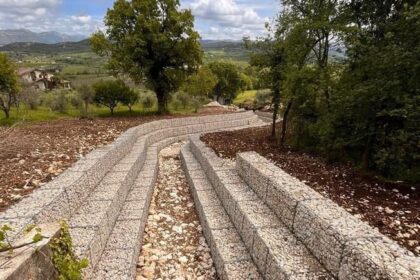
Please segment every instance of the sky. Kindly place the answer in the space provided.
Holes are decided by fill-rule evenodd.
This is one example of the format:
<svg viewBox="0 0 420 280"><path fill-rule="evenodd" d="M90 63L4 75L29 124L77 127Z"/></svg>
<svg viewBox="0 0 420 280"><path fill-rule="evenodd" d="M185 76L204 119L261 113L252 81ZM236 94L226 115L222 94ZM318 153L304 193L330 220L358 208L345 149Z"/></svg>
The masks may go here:
<svg viewBox="0 0 420 280"><path fill-rule="evenodd" d="M108 8L112 7L114 0L0 0L0 29L12 29L25 28L36 32L53 31L69 34L81 34L86 36L99 29L103 29L103 18ZM280 5L278 0L181 0L181 7L191 9L196 19L195 25L203 39L209 39L236 40L241 39L245 36L255 37L263 35L265 30L265 23L271 21L278 12Z"/></svg>

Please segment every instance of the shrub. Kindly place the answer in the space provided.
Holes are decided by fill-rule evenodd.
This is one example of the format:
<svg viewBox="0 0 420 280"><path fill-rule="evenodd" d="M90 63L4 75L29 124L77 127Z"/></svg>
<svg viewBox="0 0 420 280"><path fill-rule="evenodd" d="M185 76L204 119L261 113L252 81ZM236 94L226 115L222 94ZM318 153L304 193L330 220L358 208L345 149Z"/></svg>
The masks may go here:
<svg viewBox="0 0 420 280"><path fill-rule="evenodd" d="M64 90L57 90L55 91L46 92L42 95L41 99L41 103L46 106L50 109L55 112L65 113L67 109L68 105L68 101L66 95L66 91Z"/></svg>
<svg viewBox="0 0 420 280"><path fill-rule="evenodd" d="M19 97L20 101L32 110L36 110L40 104L40 93L31 87L27 87L20 93Z"/></svg>
<svg viewBox="0 0 420 280"><path fill-rule="evenodd" d="M254 102L256 107L259 108L261 108L271 104L272 102L272 91L270 90L258 90L256 94L255 102Z"/></svg>
<svg viewBox="0 0 420 280"><path fill-rule="evenodd" d="M172 96L172 102L171 100L172 105L176 110L180 108L181 106L184 110L189 104L190 102L190 97L187 93L183 92L178 92Z"/></svg>
<svg viewBox="0 0 420 280"><path fill-rule="evenodd" d="M141 99L142 106L147 109L149 109L153 107L156 103L157 102L157 98L152 94L148 92L146 92L142 94L140 99Z"/></svg>

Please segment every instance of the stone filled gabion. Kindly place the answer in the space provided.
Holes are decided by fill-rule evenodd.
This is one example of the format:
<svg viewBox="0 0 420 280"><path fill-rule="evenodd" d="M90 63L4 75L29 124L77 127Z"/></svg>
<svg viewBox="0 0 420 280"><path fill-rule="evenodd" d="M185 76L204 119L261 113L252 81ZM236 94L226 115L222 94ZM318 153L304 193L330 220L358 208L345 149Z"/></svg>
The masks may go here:
<svg viewBox="0 0 420 280"><path fill-rule="evenodd" d="M286 173L263 157L254 152L238 154L237 159L237 170L240 175L260 198L330 272L339 279L420 279L420 258L415 256L410 252L349 213L329 199L325 198L305 184Z"/></svg>
<svg viewBox="0 0 420 280"><path fill-rule="evenodd" d="M132 128L125 132L113 143L90 153L58 177L0 215L0 225L7 224L13 228L9 235L12 242L20 238L29 225L39 223L56 222L60 220L68 220L70 224L70 232L74 240L76 254L80 257L88 257L90 265L86 272L87 280L99 274L98 279L130 279L135 270L142 230L147 216L147 211L157 174L157 155L161 149L175 142L186 140L189 134L215 131L239 127L246 127L257 118L252 112L225 115L217 115L155 121ZM138 240L126 244L132 244L131 248L114 248L110 242L120 244L120 241L112 241L119 237L113 232L120 228L128 228L122 223L127 216L130 221L137 221L137 227L129 229L123 237L127 240Z"/></svg>

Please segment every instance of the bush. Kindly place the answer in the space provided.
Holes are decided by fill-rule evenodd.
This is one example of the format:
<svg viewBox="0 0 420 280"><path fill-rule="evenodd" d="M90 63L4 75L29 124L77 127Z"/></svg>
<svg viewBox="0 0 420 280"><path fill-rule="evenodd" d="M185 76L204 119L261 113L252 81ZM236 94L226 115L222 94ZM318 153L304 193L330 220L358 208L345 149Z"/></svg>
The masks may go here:
<svg viewBox="0 0 420 280"><path fill-rule="evenodd" d="M67 92L64 90L58 90L54 91L46 92L41 96L41 102L42 104L50 109L55 112L65 113L67 110L68 105L68 101L66 95Z"/></svg>
<svg viewBox="0 0 420 280"><path fill-rule="evenodd" d="M171 103L174 109L177 110L181 108L186 109L190 102L190 97L187 93L183 92L178 92L172 96L172 98Z"/></svg>
<svg viewBox="0 0 420 280"><path fill-rule="evenodd" d="M78 93L78 92L71 91L67 93L67 98L69 103L75 108L81 108L83 103L83 102Z"/></svg>
<svg viewBox="0 0 420 280"><path fill-rule="evenodd" d="M257 109L262 108L266 106L271 104L272 102L273 95L271 90L258 90L256 94L256 97L254 102Z"/></svg>
<svg viewBox="0 0 420 280"><path fill-rule="evenodd" d="M29 88L25 88L19 95L19 98L21 102L23 102L26 106L32 110L36 110L40 104L40 93L31 87L27 87Z"/></svg>
<svg viewBox="0 0 420 280"><path fill-rule="evenodd" d="M146 92L141 94L141 98L140 96L142 106L146 109L150 109L150 108L154 107L157 102L157 100L156 96L150 93L151 92Z"/></svg>

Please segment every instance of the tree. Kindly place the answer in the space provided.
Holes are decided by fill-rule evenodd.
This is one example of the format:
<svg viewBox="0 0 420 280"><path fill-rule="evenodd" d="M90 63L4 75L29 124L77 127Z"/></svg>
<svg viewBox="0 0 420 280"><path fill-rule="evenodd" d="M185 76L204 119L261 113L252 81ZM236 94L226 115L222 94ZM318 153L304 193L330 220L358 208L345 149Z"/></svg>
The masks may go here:
<svg viewBox="0 0 420 280"><path fill-rule="evenodd" d="M244 73L240 73L241 89L243 91L248 90L252 90L253 88L253 82L251 78L251 77Z"/></svg>
<svg viewBox="0 0 420 280"><path fill-rule="evenodd" d="M239 72L237 68L234 64L227 62L213 62L208 65L210 69L217 78L218 81L215 87L214 86L213 95L218 99L223 98L229 102L231 102L236 96L241 87L241 80Z"/></svg>
<svg viewBox="0 0 420 280"><path fill-rule="evenodd" d="M347 65L338 84L337 94L333 100L332 112L328 117L325 125L326 129L325 140L331 150L349 157L359 164L366 170L375 170L387 178L409 180L415 182L420 180L420 154L419 150L420 120L420 59L420 4L410 4L408 0L404 6L403 1L352 1L348 7L350 12L352 22L356 23L358 27L354 32L346 34L347 56Z"/></svg>
<svg viewBox="0 0 420 280"><path fill-rule="evenodd" d="M203 96L207 97L211 97L214 89L218 81L217 77L207 66L203 66L195 73L187 78L187 79L183 86L183 91L184 91L194 98L202 97Z"/></svg>
<svg viewBox="0 0 420 280"><path fill-rule="evenodd" d="M81 85L77 87L77 91L81 100L82 100L84 106L83 110L85 115L88 115L89 111L89 104L90 104L94 101L95 93L93 89L90 85L86 84L81 84Z"/></svg>
<svg viewBox="0 0 420 280"><path fill-rule="evenodd" d="M105 20L105 24L107 28L106 33L98 32L92 36L91 43L94 51L101 55L109 57L108 67L112 70L114 74L127 73L136 83L144 83L147 87L155 92L158 100L159 113L165 113L168 99L171 92L176 92L188 74L195 73L202 61L202 52L199 40L199 35L194 29L194 18L190 10L181 10L179 0L117 0L112 9L108 10Z"/></svg>
<svg viewBox="0 0 420 280"><path fill-rule="evenodd" d="M139 100L139 95L135 90L131 89L124 91L121 99L121 103L125 105L129 108L129 112L131 113L132 112L132 108Z"/></svg>
<svg viewBox="0 0 420 280"><path fill-rule="evenodd" d="M284 49L281 43L281 41L277 40L270 35L266 36L268 37L253 42L246 38L244 39L246 48L254 50L251 56L251 65L259 69L262 75L260 76L264 78L259 81L267 87L271 89L273 109L272 130L272 138L276 137L276 126L281 104L281 88L283 76L282 69L283 71L284 57Z"/></svg>
<svg viewBox="0 0 420 280"><path fill-rule="evenodd" d="M10 110L13 105L17 103L17 96L20 88L19 85L19 79L17 73L17 69L15 65L9 57L5 53L0 53L0 108L4 113L6 118L10 118Z"/></svg>
<svg viewBox="0 0 420 280"><path fill-rule="evenodd" d="M121 103L125 97L131 89L125 85L123 81L119 80L108 80L106 81L100 81L93 85L95 93L94 99L95 103L103 105L109 108L112 116L114 113L114 111L120 101Z"/></svg>

